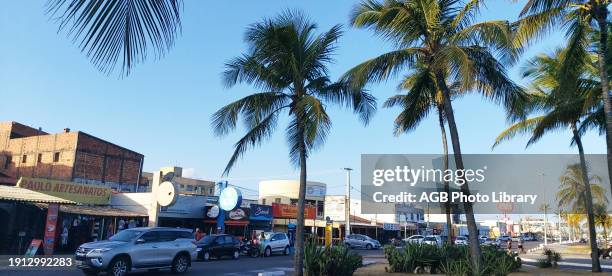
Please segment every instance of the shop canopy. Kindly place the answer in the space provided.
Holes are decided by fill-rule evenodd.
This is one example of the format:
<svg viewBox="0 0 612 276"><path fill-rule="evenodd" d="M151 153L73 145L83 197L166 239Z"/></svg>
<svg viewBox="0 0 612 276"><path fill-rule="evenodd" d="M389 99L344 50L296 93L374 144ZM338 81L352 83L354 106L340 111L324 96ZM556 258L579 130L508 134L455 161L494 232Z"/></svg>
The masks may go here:
<svg viewBox="0 0 612 276"><path fill-rule="evenodd" d="M0 200L19 201L23 202L44 203L74 204L76 204L76 202L69 200L64 199L50 195L22 188L13 186L8 186L0 185Z"/></svg>
<svg viewBox="0 0 612 276"><path fill-rule="evenodd" d="M148 217L148 214L144 214L136 212L105 206L95 206L73 205L61 205L59 211L63 213L67 213L85 215L93 216L112 217ZM49 206L46 204L36 204L42 208L46 208Z"/></svg>

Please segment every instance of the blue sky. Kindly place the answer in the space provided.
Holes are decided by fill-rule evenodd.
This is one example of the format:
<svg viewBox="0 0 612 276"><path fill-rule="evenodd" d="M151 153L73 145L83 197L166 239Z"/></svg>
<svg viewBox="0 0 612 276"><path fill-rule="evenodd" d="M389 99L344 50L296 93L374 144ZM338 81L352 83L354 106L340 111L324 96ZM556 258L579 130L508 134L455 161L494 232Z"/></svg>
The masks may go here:
<svg viewBox="0 0 612 276"><path fill-rule="evenodd" d="M242 38L246 26L288 8L297 8L310 16L323 32L336 24L343 24L345 33L338 43L335 63L329 66L334 79L359 62L383 53L391 48L389 44L376 37L370 31L347 28L349 12L356 2L343 0L331 1L184 1L183 30L175 46L166 57L137 66L129 77L106 76L95 69L89 61L65 35L57 33L57 26L44 15L44 1L4 1L0 13L0 107L0 121L13 120L56 133L66 127L87 132L145 155L144 170L151 171L162 166L175 165L185 167L193 176L218 181L233 150L233 145L244 132L243 128L224 138L213 137L210 125L210 115L227 103L256 91L245 85L227 89L222 86L220 75L225 61L243 52L245 48ZM331 105L328 109L333 122L333 128L324 147L311 155L308 162L310 179L328 183L328 194L343 194L344 174L340 167L354 167L353 184L357 188L361 153L441 153L438 123L435 117L425 120L415 132L399 137L392 136L393 121L399 110L380 108L368 126L364 128L351 112ZM477 94L458 99L454 106L463 153L576 153L575 148L569 148L569 133L564 131L546 136L541 142L525 150L526 137L507 142L492 152L490 148L495 136L507 126L502 108L482 100ZM275 135L264 145L248 152L231 173L229 179L231 183L254 189L260 179L297 177L298 171L290 164L283 132L285 126L281 123ZM483 19L515 19L524 1L496 1L487 2L487 8L482 14ZM529 49L523 59L543 51L551 51L563 42L563 35L556 33ZM396 80L369 87L380 103L395 93ZM605 139L589 133L585 138L585 150L590 153L605 153ZM509 69L511 76L521 84L516 66ZM252 197L254 193L246 191L246 195Z"/></svg>

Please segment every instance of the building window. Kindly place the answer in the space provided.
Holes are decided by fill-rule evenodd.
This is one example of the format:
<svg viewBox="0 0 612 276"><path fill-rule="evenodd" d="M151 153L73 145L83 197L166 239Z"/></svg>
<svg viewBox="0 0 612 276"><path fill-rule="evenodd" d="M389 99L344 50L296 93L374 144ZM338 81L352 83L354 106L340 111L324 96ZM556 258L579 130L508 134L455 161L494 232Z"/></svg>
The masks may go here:
<svg viewBox="0 0 612 276"><path fill-rule="evenodd" d="M275 198L275 203L281 203L281 198Z"/></svg>
<svg viewBox="0 0 612 276"><path fill-rule="evenodd" d="M42 153L39 153L37 157L37 163L41 163L42 161Z"/></svg>
<svg viewBox="0 0 612 276"><path fill-rule="evenodd" d="M27 161L27 155L23 155L22 158L22 162L20 163L26 163Z"/></svg>
<svg viewBox="0 0 612 276"><path fill-rule="evenodd" d="M296 199L291 199L290 202L291 205L297 205L298 204L298 200Z"/></svg>
<svg viewBox="0 0 612 276"><path fill-rule="evenodd" d="M53 162L59 162L60 158L60 152L55 152L53 158Z"/></svg>
<svg viewBox="0 0 612 276"><path fill-rule="evenodd" d="M317 216L319 217L323 217L324 213L324 201L317 201Z"/></svg>
<svg viewBox="0 0 612 276"><path fill-rule="evenodd" d="M209 188L209 195L213 195L214 193L214 188Z"/></svg>
<svg viewBox="0 0 612 276"><path fill-rule="evenodd" d="M9 167L12 162L12 156L6 156L6 162L5 160L4 168L5 170L9 168Z"/></svg>
<svg viewBox="0 0 612 276"><path fill-rule="evenodd" d="M262 204L265 205L266 203L266 199L262 199Z"/></svg>

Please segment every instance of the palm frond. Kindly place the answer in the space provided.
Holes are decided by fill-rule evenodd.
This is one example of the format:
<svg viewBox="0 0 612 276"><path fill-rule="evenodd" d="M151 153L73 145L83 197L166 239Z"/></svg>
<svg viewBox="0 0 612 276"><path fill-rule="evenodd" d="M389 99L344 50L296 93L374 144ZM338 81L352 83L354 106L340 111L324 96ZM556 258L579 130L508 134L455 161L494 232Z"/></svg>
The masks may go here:
<svg viewBox="0 0 612 276"><path fill-rule="evenodd" d="M536 117L530 118L514 124L509 127L503 131L497 136L493 145L492 144L492 149L496 147L504 141L509 140L513 138L517 135L526 134L530 134L543 119L543 116Z"/></svg>
<svg viewBox="0 0 612 276"><path fill-rule="evenodd" d="M155 58L160 58L172 47L181 29L181 22L180 15L182 7L182 0L162 0L158 1L140 0L121 0L113 1L91 0L47 0L47 13L59 26L59 31L65 31L86 55L97 69L109 75L119 64L122 74L129 75L135 65L141 63L152 53Z"/></svg>

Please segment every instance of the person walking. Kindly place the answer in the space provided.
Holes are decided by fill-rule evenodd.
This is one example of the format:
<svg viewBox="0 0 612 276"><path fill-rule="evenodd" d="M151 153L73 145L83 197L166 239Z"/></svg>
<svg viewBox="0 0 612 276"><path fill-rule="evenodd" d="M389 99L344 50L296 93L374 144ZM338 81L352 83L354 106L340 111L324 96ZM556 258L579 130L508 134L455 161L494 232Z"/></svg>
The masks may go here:
<svg viewBox="0 0 612 276"><path fill-rule="evenodd" d="M524 254L525 252L523 244L523 239L521 238L519 238L518 243L518 248L519 254Z"/></svg>
<svg viewBox="0 0 612 276"><path fill-rule="evenodd" d="M507 242L507 248L508 252L512 252L512 240L510 237Z"/></svg>
<svg viewBox="0 0 612 276"><path fill-rule="evenodd" d="M204 236L203 232L198 228L196 228L195 233L195 240L198 241Z"/></svg>

